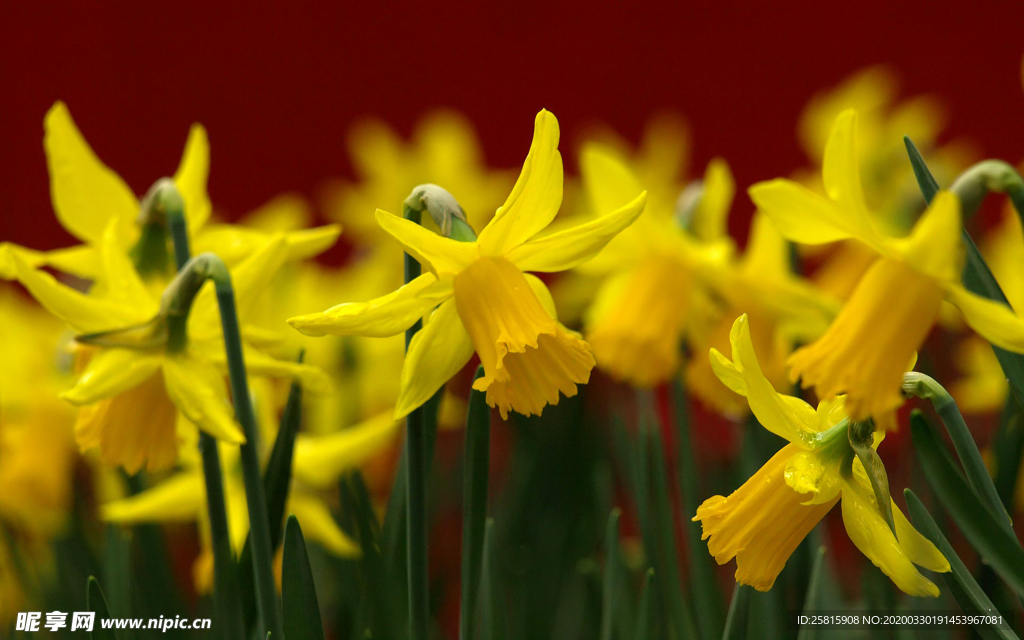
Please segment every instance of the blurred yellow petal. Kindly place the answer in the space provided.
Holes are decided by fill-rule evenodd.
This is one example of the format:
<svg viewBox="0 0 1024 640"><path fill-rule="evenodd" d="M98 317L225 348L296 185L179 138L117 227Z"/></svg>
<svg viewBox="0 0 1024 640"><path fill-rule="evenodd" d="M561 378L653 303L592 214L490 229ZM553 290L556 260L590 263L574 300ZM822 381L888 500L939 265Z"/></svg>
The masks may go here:
<svg viewBox="0 0 1024 640"><path fill-rule="evenodd" d="M162 354L125 349L112 348L99 350L90 359L84 371L72 387L60 396L75 405L90 404L99 400L117 395L140 384L154 374L160 367L162 360Z"/></svg>
<svg viewBox="0 0 1024 640"><path fill-rule="evenodd" d="M332 391L332 383L329 376L319 367L290 360L278 359L252 347L244 347L244 358L246 371L251 375L279 378L294 378L300 381L304 391L315 394L326 394ZM227 360L222 342L209 342L199 347L209 360L219 366L223 372L227 373Z"/></svg>
<svg viewBox="0 0 1024 640"><path fill-rule="evenodd" d="M342 531L336 522L327 506L320 500L310 496L294 495L289 499L289 512L298 519L306 539L314 541L322 545L327 551L336 556L345 558L358 557L361 553L359 545Z"/></svg>
<svg viewBox="0 0 1024 640"><path fill-rule="evenodd" d="M315 437L300 434L296 440L293 467L296 478L309 485L320 488L333 487L343 473L360 465L368 459L391 446L399 433L402 421L393 419L392 411L388 410L364 422L328 435Z"/></svg>
<svg viewBox="0 0 1024 640"><path fill-rule="evenodd" d="M903 591L910 595L921 597L936 597L940 594L937 586L921 574L907 556L875 504L870 488L861 487L859 481L855 480L845 484L842 494L842 509L844 525L850 538L862 553Z"/></svg>
<svg viewBox="0 0 1024 640"><path fill-rule="evenodd" d="M562 201L563 177L562 159L558 150L559 136L559 126L556 117L545 109L536 115L533 141L519 177L511 193L490 222L479 234L480 251L483 255L492 256L504 255L536 234L550 224L557 213Z"/></svg>
<svg viewBox="0 0 1024 640"><path fill-rule="evenodd" d="M164 362L163 372L167 393L171 400L190 421L217 439L234 444L242 444L246 439L234 417L234 410L229 400L224 376L213 363L183 353L167 355Z"/></svg>
<svg viewBox="0 0 1024 640"><path fill-rule="evenodd" d="M134 194L119 176L103 164L96 156L76 126L65 104L57 101L46 115L44 122L45 135L44 142L50 176L51 196L55 212L62 225L71 233L83 241L99 242L107 223L116 219L124 231L129 232L139 211L139 204Z"/></svg>
<svg viewBox="0 0 1024 640"><path fill-rule="evenodd" d="M1005 304L977 295L955 283L946 287L946 299L958 308L969 326L988 341L997 346L1016 353L1024 353L1024 320Z"/></svg>
<svg viewBox="0 0 1024 640"><path fill-rule="evenodd" d="M290 231L285 234L285 239L287 251L286 261L294 261L314 257L320 254L335 244L342 231L341 224L331 224L313 228Z"/></svg>
<svg viewBox="0 0 1024 640"><path fill-rule="evenodd" d="M940 191L906 238L889 241L895 249L911 267L944 283L959 283L963 260L960 206L959 198L951 192Z"/></svg>
<svg viewBox="0 0 1024 640"><path fill-rule="evenodd" d="M100 511L101 518L107 522L130 523L188 522L194 520L205 507L205 487L201 472L182 472L174 475L153 487L133 496L102 505Z"/></svg>
<svg viewBox="0 0 1024 640"><path fill-rule="evenodd" d="M149 314L145 310L111 300L94 297L80 292L58 282L49 274L31 267L16 253L10 256L14 265L18 280L40 304L78 333L93 333L120 328L144 322L149 319Z"/></svg>
<svg viewBox="0 0 1024 640"><path fill-rule="evenodd" d="M847 109L839 114L834 123L825 149L822 167L822 178L825 190L829 197L847 212L848 216L859 226L870 227L861 181L856 144L857 113L852 109Z"/></svg>
<svg viewBox="0 0 1024 640"><path fill-rule="evenodd" d="M562 231L530 240L513 249L507 254L507 258L523 271L556 272L570 269L594 257L620 232L634 222L643 211L646 201L646 192L642 192L630 202L613 212L591 221Z"/></svg>
<svg viewBox="0 0 1024 640"><path fill-rule="evenodd" d="M625 163L612 148L596 143L590 143L584 146L580 154L580 170L591 206L598 215L606 215L618 210L637 198L637 194L644 192L645 188Z"/></svg>
<svg viewBox="0 0 1024 640"><path fill-rule="evenodd" d="M880 252L883 242L866 215L858 217L827 198L813 192L798 183L785 179L775 179L758 183L749 188L748 193L758 209L769 216L783 236L792 241L804 244L822 244L851 238L859 240Z"/></svg>
<svg viewBox="0 0 1024 640"><path fill-rule="evenodd" d="M719 239L727 235L727 221L735 190L735 183L728 165L722 158L714 158L708 165L705 172L700 200L690 224L691 230L697 238L703 241L711 241Z"/></svg>
<svg viewBox="0 0 1024 640"><path fill-rule="evenodd" d="M433 274L425 273L388 295L366 302L345 303L331 308L326 311L287 319L289 324L304 334L316 336L330 335L354 335L372 337L388 337L405 331L434 307L453 295L453 282L451 278L439 280Z"/></svg>
<svg viewBox="0 0 1024 640"><path fill-rule="evenodd" d="M474 353L474 345L462 322L454 299L442 303L426 324L411 340L401 376L401 390L394 412L394 419L400 419L425 402L467 363Z"/></svg>
<svg viewBox="0 0 1024 640"><path fill-rule="evenodd" d="M135 307L140 316L155 316L159 309L159 302L142 281L129 255L122 237L115 221L111 221L107 226L100 245L101 280L98 284L106 296L113 300Z"/></svg>
<svg viewBox="0 0 1024 640"><path fill-rule="evenodd" d="M194 233L206 223L211 213L211 204L207 189L210 161L209 140L203 125L195 124L191 128L179 166L174 176L174 181L183 198L185 207L184 213L189 229Z"/></svg>
<svg viewBox="0 0 1024 640"><path fill-rule="evenodd" d="M461 242L444 237L413 222L378 209L376 213L377 222L383 229L397 239L409 253L425 266L441 276L455 273L464 268L477 257L476 244L471 242Z"/></svg>

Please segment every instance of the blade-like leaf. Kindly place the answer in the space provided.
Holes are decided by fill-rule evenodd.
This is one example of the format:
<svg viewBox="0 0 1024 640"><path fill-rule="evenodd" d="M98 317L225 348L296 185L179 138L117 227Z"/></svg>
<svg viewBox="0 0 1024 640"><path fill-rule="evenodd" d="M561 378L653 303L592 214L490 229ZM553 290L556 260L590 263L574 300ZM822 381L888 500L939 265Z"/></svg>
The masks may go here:
<svg viewBox="0 0 1024 640"><path fill-rule="evenodd" d="M645 574L638 608L634 640L648 640L654 637L651 631L652 618L651 613L653 602L656 598L656 589L654 581L654 570L649 568Z"/></svg>
<svg viewBox="0 0 1024 640"><path fill-rule="evenodd" d="M112 629L104 629L101 620L110 619L111 615L105 598L99 583L95 577L90 576L87 583L87 596L86 600L88 610L96 613L93 630L90 635L93 640L117 640L118 634Z"/></svg>
<svg viewBox="0 0 1024 640"><path fill-rule="evenodd" d="M1024 595L1024 551L1013 536L1002 525L999 517L994 514L981 502L960 473L952 463L948 454L919 410L911 414L911 427L913 442L926 478L943 507L948 511L969 542L1018 595Z"/></svg>
<svg viewBox="0 0 1024 640"><path fill-rule="evenodd" d="M616 599L619 581L621 580L619 558L619 520L622 512L616 508L611 511L607 522L605 536L605 563L603 579L603 593L602 614L600 636L601 640L612 640L613 634Z"/></svg>
<svg viewBox="0 0 1024 640"><path fill-rule="evenodd" d="M495 546L494 521L488 518L485 529L480 599L481 613L481 640L504 640L507 636L507 616L501 588L501 582L497 574L498 569Z"/></svg>
<svg viewBox="0 0 1024 640"><path fill-rule="evenodd" d="M826 548L820 545L814 553L814 558L807 590L804 601L803 611L804 615L812 615L819 607L819 601L820 585L823 579L822 575L826 564L825 559ZM815 640L818 636L816 626L809 625L801 627L798 633L797 640Z"/></svg>
<svg viewBox="0 0 1024 640"><path fill-rule="evenodd" d="M304 539L298 520L293 516L289 516L286 527L282 567L283 624L289 635L294 638L305 640L324 640L325 636L314 582Z"/></svg>
<svg viewBox="0 0 1024 640"><path fill-rule="evenodd" d="M490 408L486 402L486 393L473 389L470 394L465 441L465 459L461 578L460 639L468 640L476 637L476 611L486 524L489 470L490 428ZM480 365L474 379L484 376L484 370Z"/></svg>
<svg viewBox="0 0 1024 640"><path fill-rule="evenodd" d="M746 638L750 604L751 587L737 583L731 600L723 633L722 640L742 640Z"/></svg>

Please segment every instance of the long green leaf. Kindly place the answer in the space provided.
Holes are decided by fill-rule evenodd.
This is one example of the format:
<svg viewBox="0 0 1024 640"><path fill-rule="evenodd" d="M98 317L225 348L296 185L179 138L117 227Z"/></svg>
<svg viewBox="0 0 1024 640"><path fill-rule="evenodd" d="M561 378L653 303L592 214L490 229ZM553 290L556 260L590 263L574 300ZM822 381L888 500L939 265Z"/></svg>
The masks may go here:
<svg viewBox="0 0 1024 640"><path fill-rule="evenodd" d="M941 576L961 609L967 613L997 615L996 608L974 579L970 572L942 533L938 525L918 498L910 489L905 489L904 493L910 514L917 529L937 547L950 563L951 572ZM984 638L1003 639L1016 639L1016 635L1009 629L989 626L976 626L977 633Z"/></svg>
<svg viewBox="0 0 1024 640"><path fill-rule="evenodd" d="M688 407L684 390L677 376L672 386L673 409L678 443L676 471L684 515L683 520L687 535L691 590L695 610L700 614L696 616L701 636L708 640L719 637L724 627L724 603L721 590L717 581L712 557L708 552L702 538L702 529L700 523L692 521L691 517L699 505L696 461L693 451L692 433L690 428Z"/></svg>
<svg viewBox="0 0 1024 640"><path fill-rule="evenodd" d="M814 553L814 558L807 590L803 607L803 614L810 615L819 609L819 602L820 586L823 579L822 575L826 564L825 559L826 550L825 546L819 546ZM810 625L801 627L798 633L797 640L815 640L818 635L816 626Z"/></svg>
<svg viewBox="0 0 1024 640"><path fill-rule="evenodd" d="M1003 505L1008 510L1013 508L1014 496L1020 469L1022 456L1024 452L1024 425L1022 425L1022 415L1015 399L1011 396L1007 401L992 446L996 462L996 471L994 482Z"/></svg>
<svg viewBox="0 0 1024 640"><path fill-rule="evenodd" d="M314 582L304 539L299 522L294 516L289 516L286 526L282 566L282 586L283 622L289 636L297 640L324 640L325 636Z"/></svg>
<svg viewBox="0 0 1024 640"><path fill-rule="evenodd" d="M464 503L463 510L460 623L459 638L469 640L476 637L477 596L479 587L486 524L489 474L490 426L491 413L484 392L473 389L470 394L465 441ZM478 366L474 380L484 376L484 367Z"/></svg>
<svg viewBox="0 0 1024 640"><path fill-rule="evenodd" d="M369 621L362 621L366 631L375 637L393 638L402 636L399 631L405 620L398 614L404 610L404 600L398 601L391 596L393 582L385 571L385 564L379 550L379 531L372 505L360 472L356 470L343 478L339 484L343 505L354 517L356 525L356 534L360 543L361 553L359 564L361 577L365 587L365 602L369 609Z"/></svg>
<svg viewBox="0 0 1024 640"><path fill-rule="evenodd" d="M492 519L487 519L485 531L480 600L481 612L481 640L504 640L507 636L507 617L498 571L495 543L494 523Z"/></svg>
<svg viewBox="0 0 1024 640"><path fill-rule="evenodd" d="M651 630L652 619L651 615L652 603L656 598L656 589L654 581L654 570L649 568L645 574L638 607L634 640L648 640L653 637Z"/></svg>
<svg viewBox="0 0 1024 640"><path fill-rule="evenodd" d="M737 583L734 589L733 596L731 600L723 633L722 640L744 640L747 636L747 629L749 617L750 605L751 587Z"/></svg>
<svg viewBox="0 0 1024 640"><path fill-rule="evenodd" d="M90 635L93 640L117 640L118 634L112 629L104 629L101 620L110 619L111 615L105 598L99 583L95 577L90 576L87 583L87 597L86 601L88 610L95 613L94 628Z"/></svg>
<svg viewBox="0 0 1024 640"><path fill-rule="evenodd" d="M622 578L620 574L619 553L619 520L622 512L616 507L609 515L606 527L605 538L605 564L603 578L603 591L602 614L600 634L600 640L612 640L613 636L617 592L619 582Z"/></svg>
<svg viewBox="0 0 1024 640"><path fill-rule="evenodd" d="M1002 525L999 518L981 503L964 478L951 462L948 454L920 412L916 411L911 414L911 428L914 445L926 477L943 507L948 511L969 542L1018 595L1024 595L1024 551L1013 536Z"/></svg>

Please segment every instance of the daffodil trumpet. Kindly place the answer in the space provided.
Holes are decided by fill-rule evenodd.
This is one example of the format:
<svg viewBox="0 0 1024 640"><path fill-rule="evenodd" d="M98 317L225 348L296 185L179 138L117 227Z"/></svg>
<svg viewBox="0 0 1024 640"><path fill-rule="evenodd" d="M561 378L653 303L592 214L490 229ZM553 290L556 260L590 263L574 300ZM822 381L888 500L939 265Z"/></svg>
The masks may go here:
<svg viewBox="0 0 1024 640"><path fill-rule="evenodd" d="M1003 503L968 427L952 395L938 382L926 374L912 371L904 375L902 387L904 395L916 397L930 401L950 436L958 456L963 464L968 481L972 487L988 504L989 509L998 516L1001 523L1010 527L1010 520Z"/></svg>

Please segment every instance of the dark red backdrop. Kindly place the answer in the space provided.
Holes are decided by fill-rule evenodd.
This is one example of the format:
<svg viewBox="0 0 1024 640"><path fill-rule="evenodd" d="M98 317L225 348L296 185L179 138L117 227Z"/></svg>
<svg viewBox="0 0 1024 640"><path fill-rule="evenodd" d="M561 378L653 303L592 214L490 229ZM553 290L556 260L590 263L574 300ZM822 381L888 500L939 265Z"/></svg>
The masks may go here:
<svg viewBox="0 0 1024 640"><path fill-rule="evenodd" d="M219 209L237 216L285 189L313 195L323 179L350 172L343 141L356 117L375 113L405 132L425 108L444 105L460 109L476 121L490 160L509 167L520 162L528 144L533 114L542 106L557 113L567 141L583 126L600 118L635 139L649 113L670 107L686 114L695 132L695 163L719 154L731 161L740 184L785 173L802 161L794 133L795 118L809 95L863 66L887 61L901 72L907 92L934 92L949 101L953 134L970 134L988 154L1016 161L1024 155L1024 98L1020 85L1024 2L964 2L954 11L937 11L939 3L862 0L856 3L762 2L743 8L722 2L634 8L540 2L505 2L498 8L433 9L395 6L371 10L371 3L325 2L275 11L239 6L114 7L89 3L7 8L0 24L0 222L0 237L41 248L60 246L70 241L51 215L42 143L42 116L55 99L65 100L94 149L139 192L175 168L189 123L200 120L209 128L214 155L210 190Z"/></svg>

